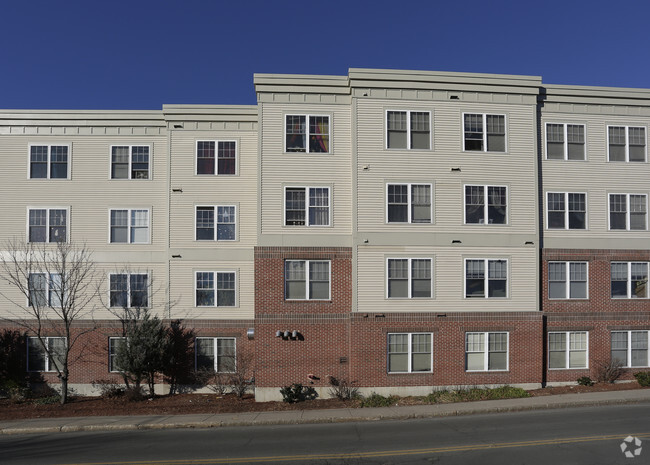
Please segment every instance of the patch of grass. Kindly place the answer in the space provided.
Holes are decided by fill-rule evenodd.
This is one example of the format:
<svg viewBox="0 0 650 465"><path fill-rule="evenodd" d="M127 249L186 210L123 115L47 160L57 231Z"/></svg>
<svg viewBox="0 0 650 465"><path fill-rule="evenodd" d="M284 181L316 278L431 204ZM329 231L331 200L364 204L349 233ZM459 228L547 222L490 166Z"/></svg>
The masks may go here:
<svg viewBox="0 0 650 465"><path fill-rule="evenodd" d="M395 404L399 398L396 396L392 396L386 397L374 392L371 395L362 399L360 406L368 408L371 407L388 407Z"/></svg>
<svg viewBox="0 0 650 465"><path fill-rule="evenodd" d="M508 386L502 386L497 388L476 388L453 390L439 390L432 393L425 397L426 402L431 403L445 403L462 402L484 400L494 400L531 397L525 389Z"/></svg>

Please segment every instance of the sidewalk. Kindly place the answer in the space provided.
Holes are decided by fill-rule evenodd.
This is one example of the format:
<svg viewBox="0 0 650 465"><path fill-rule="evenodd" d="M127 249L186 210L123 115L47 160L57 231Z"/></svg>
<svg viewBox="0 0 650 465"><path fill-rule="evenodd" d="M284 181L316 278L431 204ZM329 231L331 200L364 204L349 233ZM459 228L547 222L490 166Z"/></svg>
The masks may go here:
<svg viewBox="0 0 650 465"><path fill-rule="evenodd" d="M91 417L30 419L10 421L0 421L0 434L15 434L92 431L130 430L174 428L203 428L237 426L343 422L417 418L449 416L559 408L564 408L650 402L650 389L571 394L500 400L445 404L373 408L356 408L321 410L306 410L218 414L166 415Z"/></svg>

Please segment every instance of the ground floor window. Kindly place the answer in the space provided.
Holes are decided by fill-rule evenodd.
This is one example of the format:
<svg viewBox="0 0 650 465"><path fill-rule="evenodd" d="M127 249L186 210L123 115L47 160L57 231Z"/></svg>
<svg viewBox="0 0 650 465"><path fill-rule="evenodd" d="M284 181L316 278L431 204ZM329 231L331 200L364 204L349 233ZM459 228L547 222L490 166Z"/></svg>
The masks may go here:
<svg viewBox="0 0 650 465"><path fill-rule="evenodd" d="M587 368L588 360L588 333L585 331L580 331L574 332L569 331L565 332L549 332L549 368L554 369L572 369Z"/></svg>
<svg viewBox="0 0 650 465"><path fill-rule="evenodd" d="M393 333L388 335L388 372L393 373L432 372L432 334L428 333Z"/></svg>
<svg viewBox="0 0 650 465"><path fill-rule="evenodd" d="M468 332L466 335L466 371L499 371L508 369L508 353L509 333L505 332Z"/></svg>
<svg viewBox="0 0 650 465"><path fill-rule="evenodd" d="M27 370L33 372L37 371L48 372L60 370L63 368L63 362L65 357L66 341L66 337L43 337L42 341L48 349L46 350L37 337L29 337L27 340L27 350L28 354L27 361Z"/></svg>
<svg viewBox="0 0 650 465"><path fill-rule="evenodd" d="M126 342L126 337L110 337L109 340L109 372L119 372L121 371L119 367L116 362L117 354L120 346Z"/></svg>
<svg viewBox="0 0 650 465"><path fill-rule="evenodd" d="M629 331L613 331L611 334L611 355L612 361L617 360L621 362L624 367L649 367L648 355L649 337L649 331L645 330L639 331L631 330Z"/></svg>
<svg viewBox="0 0 650 465"><path fill-rule="evenodd" d="M224 338L218 337L214 338L202 337L197 337L195 340L196 370L211 370L228 373L235 372L236 368L236 343L235 338Z"/></svg>

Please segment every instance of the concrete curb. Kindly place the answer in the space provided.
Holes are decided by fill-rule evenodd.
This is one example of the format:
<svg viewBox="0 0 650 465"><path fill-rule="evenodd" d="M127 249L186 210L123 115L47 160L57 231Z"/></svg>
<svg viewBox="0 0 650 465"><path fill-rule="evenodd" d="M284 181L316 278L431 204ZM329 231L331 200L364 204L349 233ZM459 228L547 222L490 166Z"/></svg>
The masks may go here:
<svg viewBox="0 0 650 465"><path fill-rule="evenodd" d="M42 426L8 425L0 428L0 435L7 435L84 432L148 430L190 428L211 428L251 426L284 425L377 421L459 416L555 409L646 403L650 402L650 395L636 398L621 398L593 400L583 399L560 401L542 398L528 398L524 400L541 399L537 401L512 405L507 404L521 399L476 402L453 404L440 404L429 406L417 406L416 412L410 407L401 406L371 409L357 408L353 409L306 411L261 412L257 414L243 414L254 418L247 419L237 418L236 414L222 414L233 418L226 419L179 422L174 422L174 416L136 417L126 417L122 420L111 417L96 417L98 424L75 424L76 421L88 423L89 417L61 419L61 423L68 424ZM100 423L103 418L110 419L113 423ZM56 419L46 419L51 422ZM505 405L493 405L497 403Z"/></svg>

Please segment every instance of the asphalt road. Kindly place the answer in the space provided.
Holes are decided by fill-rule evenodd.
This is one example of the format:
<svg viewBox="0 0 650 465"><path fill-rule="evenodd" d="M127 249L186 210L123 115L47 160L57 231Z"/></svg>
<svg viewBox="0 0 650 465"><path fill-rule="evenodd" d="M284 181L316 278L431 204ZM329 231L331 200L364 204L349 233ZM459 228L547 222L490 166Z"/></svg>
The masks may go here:
<svg viewBox="0 0 650 465"><path fill-rule="evenodd" d="M376 421L372 422L203 429L180 429L110 432L87 432L0 436L0 463L8 465L100 465L204 465L228 463L269 463L372 464L414 463L433 464L628 464L650 464L650 405L639 404L559 410L554 410L396 421ZM627 459L619 446L627 436L635 436L642 441L640 455ZM632 442L625 449L633 452L639 447Z"/></svg>

